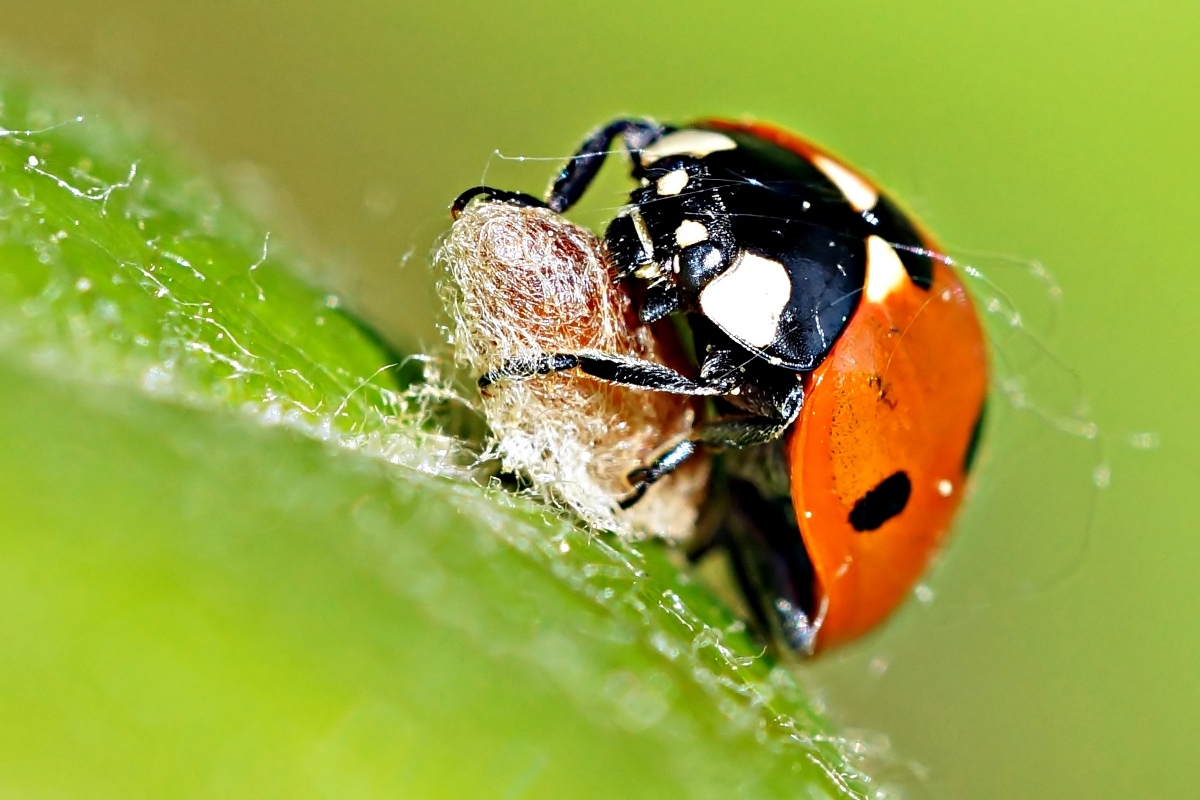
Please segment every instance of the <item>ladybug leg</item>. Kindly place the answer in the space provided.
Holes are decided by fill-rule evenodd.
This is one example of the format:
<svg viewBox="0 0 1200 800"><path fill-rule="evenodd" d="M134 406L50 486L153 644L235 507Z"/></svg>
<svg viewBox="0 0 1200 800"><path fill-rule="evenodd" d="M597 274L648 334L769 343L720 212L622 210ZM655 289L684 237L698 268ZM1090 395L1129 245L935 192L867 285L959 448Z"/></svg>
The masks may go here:
<svg viewBox="0 0 1200 800"><path fill-rule="evenodd" d="M681 441L663 453L650 464L630 472L627 477L632 489L631 494L620 500L618 505L623 509L628 509L638 502L644 495L649 487L682 465L698 448L697 440L690 437Z"/></svg>
<svg viewBox="0 0 1200 800"><path fill-rule="evenodd" d="M527 359L514 359L507 361L499 368L483 375L477 383L482 390L500 380L525 378L578 368L585 374L606 382L654 391L695 396L719 396L728 394L736 388L738 379L732 375L710 380L693 380L670 368L654 362L631 357L602 353L580 353L576 354L549 354Z"/></svg>
<svg viewBox="0 0 1200 800"><path fill-rule="evenodd" d="M560 214L578 202L598 173L616 138L620 137L625 149L630 152L637 152L660 138L663 132L659 126L644 120L622 119L608 124L588 137L559 173L544 200L525 193L502 190L486 186L477 186L462 192L451 205L451 215L456 220L471 199L481 196L490 201L501 202L519 206L548 208Z"/></svg>
<svg viewBox="0 0 1200 800"><path fill-rule="evenodd" d="M546 205L553 210L561 213L575 204L584 194L599 171L615 140L620 136L624 148L631 153L642 149L661 137L664 132L661 127L646 120L632 119L621 119L612 122L590 135L558 174L547 195Z"/></svg>
<svg viewBox="0 0 1200 800"><path fill-rule="evenodd" d="M676 469L702 445L715 449L739 449L765 444L779 438L792 424L799 414L804 398L803 385L798 382L781 381L775 386L761 386L757 396L739 398L751 408L751 414L724 416L696 426L690 436L660 455L651 463L630 473L628 479L634 491L620 503L623 508L628 508L639 500L648 487Z"/></svg>
<svg viewBox="0 0 1200 800"><path fill-rule="evenodd" d="M741 585L756 622L765 635L774 630L800 655L811 655L823 618L814 569L797 526L790 496L765 493L753 482L733 477L724 488L723 525L718 535L725 543L737 580Z"/></svg>
<svg viewBox="0 0 1200 800"><path fill-rule="evenodd" d="M546 207L547 203L528 194L497 189L483 185L470 188L459 195L451 205L450 210L453 219L457 219L462 211L471 200L477 197L483 197L489 201L507 203L513 205L529 207Z"/></svg>
<svg viewBox="0 0 1200 800"><path fill-rule="evenodd" d="M780 436L792 423L793 419L770 417L724 417L702 424L694 430L692 438L705 445L718 449L751 447L772 441Z"/></svg>
<svg viewBox="0 0 1200 800"><path fill-rule="evenodd" d="M675 470L703 445L716 449L743 448L764 444L778 438L791 424L793 420L773 417L725 417L704 423L694 428L691 435L663 453L650 463L629 473L627 478L633 488L632 493L620 501L621 508L629 508L639 500L650 486Z"/></svg>

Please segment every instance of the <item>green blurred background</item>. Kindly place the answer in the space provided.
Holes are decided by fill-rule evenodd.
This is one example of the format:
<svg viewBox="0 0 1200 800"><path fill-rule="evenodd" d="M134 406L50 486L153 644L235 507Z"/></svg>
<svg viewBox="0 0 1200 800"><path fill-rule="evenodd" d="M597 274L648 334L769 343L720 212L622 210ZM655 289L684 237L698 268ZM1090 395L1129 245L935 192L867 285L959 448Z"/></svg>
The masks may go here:
<svg viewBox="0 0 1200 800"><path fill-rule="evenodd" d="M1200 281L1192 245L1199 188L1200 5L1062 2L853 4L759 3L743 11L728 3L647 4L451 3L420 7L364 0L171 3L46 0L5 5L0 43L9 62L49 71L73 84L114 90L227 174L249 203L324 254L322 279L393 342L437 343L429 249L446 224L446 202L484 176L502 186L539 192L554 162L501 160L491 155L562 158L587 129L619 114L649 114L664 119L750 115L800 130L856 162L905 200L946 243L997 277L1020 285L1022 259L1045 262L1064 290L1053 348L1080 377L1102 438L1093 445L1000 405L979 496L930 587L932 601L911 606L881 634L804 670L838 724L889 739L891 758L914 762L913 793L937 797L1171 796L1195 791L1191 756L1200 739L1199 538L1193 499L1200 455L1193 408ZM1021 367L1049 406L1065 406L1070 372ZM598 225L621 191L614 178L583 221ZM1112 470L1108 488L1095 488L1091 473L1098 464ZM1033 306L1046 297L1018 288Z"/></svg>

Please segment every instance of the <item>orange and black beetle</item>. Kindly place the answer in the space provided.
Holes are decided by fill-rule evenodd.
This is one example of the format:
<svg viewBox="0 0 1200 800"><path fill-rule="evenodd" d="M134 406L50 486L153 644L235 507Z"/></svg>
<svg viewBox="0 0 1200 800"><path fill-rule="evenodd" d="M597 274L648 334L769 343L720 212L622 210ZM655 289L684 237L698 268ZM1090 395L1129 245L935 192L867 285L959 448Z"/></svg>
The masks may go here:
<svg viewBox="0 0 1200 800"><path fill-rule="evenodd" d="M632 282L644 324L671 317L686 324L694 348L695 374L687 375L652 362L601 352L554 353L505 365L481 378L480 385L573 369L599 379L648 390L713 397L713 415L630 477L630 502L702 447L726 451L713 494L721 529L756 615L797 651L808 654L867 632L899 605L936 551L960 502L981 424L988 375L985 340L970 299L934 243L870 181L805 140L770 126L712 120L675 128L634 119L616 121L590 136L557 177L545 199L478 186L457 198L455 213L474 197L566 211L583 195L616 140L628 153L638 188L607 228L604 247L622 279Z"/></svg>

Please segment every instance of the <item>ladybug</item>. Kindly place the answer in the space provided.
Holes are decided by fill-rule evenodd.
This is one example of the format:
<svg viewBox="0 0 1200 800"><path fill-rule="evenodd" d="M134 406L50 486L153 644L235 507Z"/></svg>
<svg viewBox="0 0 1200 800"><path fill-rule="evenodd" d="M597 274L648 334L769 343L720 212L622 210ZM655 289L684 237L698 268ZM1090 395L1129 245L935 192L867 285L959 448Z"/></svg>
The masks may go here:
<svg viewBox="0 0 1200 800"><path fill-rule="evenodd" d="M962 497L982 424L988 374L985 339L970 298L934 242L877 186L834 156L791 133L765 124L710 120L676 127L622 118L591 134L557 176L544 199L479 185L461 194L451 208L456 215L474 198L566 211L583 196L615 142L628 154L637 188L607 227L603 244L620 280L628 281L642 324L671 320L691 344L695 367L691 375L651 362L604 352L553 353L508 362L479 378L479 386L568 370L632 388L712 398L709 417L629 477L632 505L647 488L704 447L723 453L707 515L728 550L757 620L802 655L851 640L877 625L902 602L940 545Z"/></svg>

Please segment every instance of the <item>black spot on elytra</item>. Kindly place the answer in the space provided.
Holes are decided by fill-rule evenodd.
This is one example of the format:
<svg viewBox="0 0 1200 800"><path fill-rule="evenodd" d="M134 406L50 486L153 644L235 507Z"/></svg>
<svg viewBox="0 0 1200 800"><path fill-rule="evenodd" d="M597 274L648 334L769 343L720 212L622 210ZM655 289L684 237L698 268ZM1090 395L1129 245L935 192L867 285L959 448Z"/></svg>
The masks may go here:
<svg viewBox="0 0 1200 800"><path fill-rule="evenodd" d="M885 479L856 502L849 516L849 522L857 532L875 531L890 519L901 513L906 506L911 494L911 483L906 473L901 470Z"/></svg>

